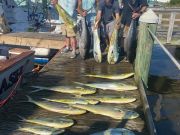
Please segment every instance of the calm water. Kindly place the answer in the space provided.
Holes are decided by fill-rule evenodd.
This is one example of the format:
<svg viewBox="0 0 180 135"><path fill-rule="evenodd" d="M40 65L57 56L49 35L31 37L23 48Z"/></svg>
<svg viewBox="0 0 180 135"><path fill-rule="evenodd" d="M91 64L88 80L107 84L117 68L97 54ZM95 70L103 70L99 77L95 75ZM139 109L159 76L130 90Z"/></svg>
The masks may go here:
<svg viewBox="0 0 180 135"><path fill-rule="evenodd" d="M149 85L148 99L150 103L150 105L154 120L158 135L180 135L180 72L169 58L162 50L160 46L155 46L153 50L153 52L150 70ZM179 47L173 46L167 46L168 49L178 61L179 63L180 61L180 45Z"/></svg>

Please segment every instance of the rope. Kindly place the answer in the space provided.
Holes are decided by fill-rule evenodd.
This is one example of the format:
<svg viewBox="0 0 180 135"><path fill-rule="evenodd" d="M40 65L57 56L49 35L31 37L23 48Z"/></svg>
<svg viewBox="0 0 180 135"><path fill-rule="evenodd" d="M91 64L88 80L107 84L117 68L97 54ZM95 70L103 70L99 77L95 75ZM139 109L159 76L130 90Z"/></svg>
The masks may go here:
<svg viewBox="0 0 180 135"><path fill-rule="evenodd" d="M14 96L16 91L15 91L17 87L20 82L21 78L22 80L22 75L21 75L18 80L13 89L6 99L0 101L0 107L2 107L8 100Z"/></svg>
<svg viewBox="0 0 180 135"><path fill-rule="evenodd" d="M159 44L160 46L169 57L180 71L180 65L177 60L173 57L171 53L169 53L169 52L159 40L154 34L155 33L151 33L153 32L148 28L147 28L150 33L153 37Z"/></svg>

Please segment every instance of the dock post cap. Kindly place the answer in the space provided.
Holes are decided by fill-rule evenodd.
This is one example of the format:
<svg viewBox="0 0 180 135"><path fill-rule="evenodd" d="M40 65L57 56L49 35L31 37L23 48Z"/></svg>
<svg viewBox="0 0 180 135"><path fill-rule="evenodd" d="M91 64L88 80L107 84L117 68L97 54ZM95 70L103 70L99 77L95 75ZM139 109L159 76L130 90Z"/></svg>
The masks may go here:
<svg viewBox="0 0 180 135"><path fill-rule="evenodd" d="M143 13L139 20L140 22L151 23L158 23L158 17L152 9L148 9L144 14Z"/></svg>

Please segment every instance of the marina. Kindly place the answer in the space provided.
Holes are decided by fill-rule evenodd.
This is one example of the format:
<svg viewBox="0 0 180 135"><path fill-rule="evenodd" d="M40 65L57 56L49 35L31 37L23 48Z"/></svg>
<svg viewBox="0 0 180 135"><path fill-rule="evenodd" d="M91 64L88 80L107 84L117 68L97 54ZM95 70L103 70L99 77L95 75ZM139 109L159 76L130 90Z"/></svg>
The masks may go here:
<svg viewBox="0 0 180 135"><path fill-rule="evenodd" d="M53 5L47 0L21 0L23 1L15 0L11 1L7 0L1 0L0 5L2 24L2 28L0 36L0 135L107 135L119 135L123 134L134 135L180 135L179 126L180 117L179 102L180 97L179 93L180 79L179 40L180 12L179 8L175 8L151 7L152 1L148 1L150 5L145 12L136 12L141 14L137 25L136 21L131 21L127 35L124 38L124 33L121 33L122 29L114 29L111 36L108 41L102 31L102 27L98 29L98 18L91 29L87 21L87 17L81 16L79 22L72 17L64 8L63 3ZM74 43L72 37L68 39L70 45L68 48L67 31L75 28L77 24L77 30ZM125 44L123 53L122 44ZM79 6L76 10L80 13ZM63 29L65 29L66 33L64 36ZM75 50L73 45L77 43ZM60 20L64 20L64 25ZM135 10L130 6L131 10ZM57 13L62 17L61 19ZM6 25L6 18L8 22Z"/></svg>

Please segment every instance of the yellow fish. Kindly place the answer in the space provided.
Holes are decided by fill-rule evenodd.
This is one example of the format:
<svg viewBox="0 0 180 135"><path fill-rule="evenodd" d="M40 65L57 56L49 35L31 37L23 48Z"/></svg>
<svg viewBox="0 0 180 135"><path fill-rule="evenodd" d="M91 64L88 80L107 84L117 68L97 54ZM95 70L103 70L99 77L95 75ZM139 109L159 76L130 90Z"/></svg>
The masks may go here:
<svg viewBox="0 0 180 135"><path fill-rule="evenodd" d="M40 135L59 135L65 132L65 130L64 129L60 129L58 130L50 127L38 125L25 125L27 126L19 127L17 130L29 133L32 133Z"/></svg>
<svg viewBox="0 0 180 135"><path fill-rule="evenodd" d="M109 79L116 80L120 80L128 78L134 75L134 73L124 73L126 74L114 75L85 75L85 76L99 78Z"/></svg>
<svg viewBox="0 0 180 135"><path fill-rule="evenodd" d="M27 95L28 99L28 103L29 102L33 103L40 107L49 111L60 113L65 114L74 115L78 115L86 113L86 110L78 109L71 107L70 106L58 103L46 101L36 101L31 98L28 96Z"/></svg>
<svg viewBox="0 0 180 135"><path fill-rule="evenodd" d="M75 122L71 119L64 118L58 117L39 117L28 119L27 119L23 117L18 115L19 118L20 116L21 120L21 121L26 122L37 124L46 126L59 129L60 128L66 128L72 126L74 123Z"/></svg>

